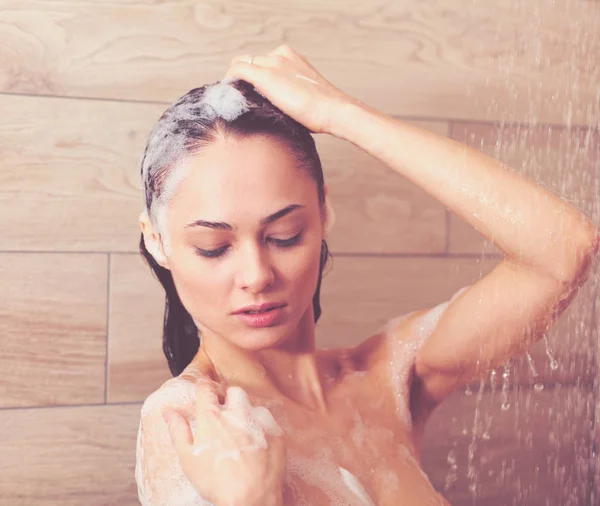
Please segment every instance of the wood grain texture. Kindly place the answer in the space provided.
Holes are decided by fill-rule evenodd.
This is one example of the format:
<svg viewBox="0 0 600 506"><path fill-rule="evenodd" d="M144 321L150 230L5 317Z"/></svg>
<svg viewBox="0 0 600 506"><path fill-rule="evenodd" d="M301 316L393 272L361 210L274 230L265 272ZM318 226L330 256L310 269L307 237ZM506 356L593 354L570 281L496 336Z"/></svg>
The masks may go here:
<svg viewBox="0 0 600 506"><path fill-rule="evenodd" d="M502 410L503 398L501 390L468 396L458 392L441 405L434 413L425 430L423 449L423 466L434 484L450 501L453 506L495 506L518 505L538 506L557 505L565 506L590 505L590 470L591 415L594 410L594 396L591 390L572 387L539 392L533 390L511 391L508 397L509 410Z"/></svg>
<svg viewBox="0 0 600 506"><path fill-rule="evenodd" d="M54 251L135 251L137 247L136 234L139 229L138 216L143 203L139 171L139 161L147 133L162 111L163 106L98 101L0 96L0 107L3 112L0 122L0 147L3 157L3 168L0 174L0 227L3 231L2 250Z"/></svg>
<svg viewBox="0 0 600 506"><path fill-rule="evenodd" d="M0 258L0 284L3 288L0 294L0 335L2 339L2 352L0 356L0 369L3 373L0 383L0 407L44 406L62 404L103 403L105 388L107 290L108 277L106 256L94 254L1 253Z"/></svg>
<svg viewBox="0 0 600 506"><path fill-rule="evenodd" d="M121 402L142 401L165 381L172 376L162 349L162 337L165 296L162 287L140 255L120 254L112 254L111 259L111 275L108 377L108 403Z"/></svg>
<svg viewBox="0 0 600 506"><path fill-rule="evenodd" d="M599 175L600 2L585 0L468 0L283 2L271 0L250 3L185 0L0 0L0 231L0 335L3 339L0 369L0 505L138 505L133 472L140 402L170 376L160 345L165 294L137 254L142 199L138 163L149 129L170 102L193 87L221 79L234 55L267 53L284 41L304 54L330 82L370 105L444 135L452 136L490 153L546 185L600 223ZM594 276L548 334L559 368L552 370L542 341L530 350L538 376L533 378L526 355L512 362L508 387L511 409L502 411L500 391L487 381L478 401L478 384L457 393L437 410L426 430L424 468L454 505L588 506L600 501L600 474L600 406L598 399L600 304L597 266ZM495 247L423 191L350 144L329 136L315 136L338 220L328 241L335 263L322 282L323 315L317 330L320 345L331 347L359 342L391 317L438 304L494 268L501 255ZM490 440L482 439L480 423L487 424L491 415ZM136 402L132 405L89 406L104 402L106 381L108 403ZM476 501L471 497L469 468L476 478ZM455 482L448 457L458 463ZM468 466L469 449L474 450L473 467Z"/></svg>
<svg viewBox="0 0 600 506"><path fill-rule="evenodd" d="M221 79L234 55L267 53L284 41L305 55L326 78L349 93L388 113L416 117L591 124L597 122L599 71L594 61L600 50L600 8L596 2L583 0L516 0L509 2L454 0L348 2L340 0L282 3L277 0L263 0L254 3L181 0L143 1L2 0L1 20L0 89L6 92L161 101L171 101L187 89Z"/></svg>
<svg viewBox="0 0 600 506"><path fill-rule="evenodd" d="M0 504L8 506L130 506L139 505L134 477L135 455L135 445L141 405L135 405L0 410L0 448L2 455L0 462Z"/></svg>

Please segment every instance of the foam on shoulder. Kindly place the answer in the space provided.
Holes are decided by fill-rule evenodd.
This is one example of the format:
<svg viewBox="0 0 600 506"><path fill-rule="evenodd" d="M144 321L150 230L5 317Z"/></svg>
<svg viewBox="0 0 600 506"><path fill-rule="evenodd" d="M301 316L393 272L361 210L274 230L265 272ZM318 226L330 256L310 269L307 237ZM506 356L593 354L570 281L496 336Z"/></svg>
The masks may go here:
<svg viewBox="0 0 600 506"><path fill-rule="evenodd" d="M177 410L187 418L193 431L196 425L194 414L195 388L192 382L178 378L169 379L158 389L148 396L141 409L141 415L137 438L135 476L139 500L142 506L162 506L167 504L171 506L214 506L213 504L201 498L180 467L178 454L170 438L168 428L162 417L162 410L167 407Z"/></svg>
<svg viewBox="0 0 600 506"><path fill-rule="evenodd" d="M472 285L467 285L456 292L451 299L434 307L418 318L414 325L411 335L400 341L394 331L401 322L414 315L415 311L405 314L390 320L384 329L390 342L391 356L389 364L396 401L396 414L403 424L410 429L412 417L410 411L410 386L414 362L418 352L433 332L447 308L455 299Z"/></svg>

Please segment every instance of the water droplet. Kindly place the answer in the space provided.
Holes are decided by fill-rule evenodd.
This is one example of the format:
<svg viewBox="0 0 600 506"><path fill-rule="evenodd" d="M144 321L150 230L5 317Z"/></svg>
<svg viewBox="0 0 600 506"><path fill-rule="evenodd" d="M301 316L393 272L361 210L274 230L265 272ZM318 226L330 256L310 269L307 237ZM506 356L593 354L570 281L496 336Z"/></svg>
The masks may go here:
<svg viewBox="0 0 600 506"><path fill-rule="evenodd" d="M536 383L534 386L534 390L538 392L542 391L544 389L544 385L541 383Z"/></svg>
<svg viewBox="0 0 600 506"><path fill-rule="evenodd" d="M558 367L558 363L554 357L553 352L549 344L548 338L547 334L544 334L543 339L545 346L546 355L547 355L550 361L550 366L552 370L556 370Z"/></svg>
<svg viewBox="0 0 600 506"><path fill-rule="evenodd" d="M490 434L487 431L482 434L482 438L485 440L490 440L491 438Z"/></svg>
<svg viewBox="0 0 600 506"><path fill-rule="evenodd" d="M535 367L534 361L530 353L528 351L526 354L528 362L528 364L533 375L533 377L537 377L539 375L538 374Z"/></svg>
<svg viewBox="0 0 600 506"><path fill-rule="evenodd" d="M501 405L501 409L504 411L506 411L510 408L510 404L505 402Z"/></svg>

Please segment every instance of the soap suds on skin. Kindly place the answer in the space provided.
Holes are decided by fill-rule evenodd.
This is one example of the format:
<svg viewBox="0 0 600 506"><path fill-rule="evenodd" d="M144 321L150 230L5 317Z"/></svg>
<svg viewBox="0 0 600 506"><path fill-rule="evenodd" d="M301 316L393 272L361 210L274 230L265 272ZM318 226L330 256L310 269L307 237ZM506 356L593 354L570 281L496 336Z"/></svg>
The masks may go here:
<svg viewBox="0 0 600 506"><path fill-rule="evenodd" d="M296 477L306 483L322 490L329 499L331 506L375 506L358 480L350 473L334 463L331 451L325 448L320 448L315 456L307 457L292 450L288 450L286 479L289 483Z"/></svg>
<svg viewBox="0 0 600 506"><path fill-rule="evenodd" d="M283 436L283 431L267 408L260 406L253 406L246 392L241 387L233 386L227 389L227 403L233 402L241 408L241 412L222 411L221 416L232 426L247 433L252 441L249 445L235 450L224 450L219 441L209 441L203 444L195 445L193 452L196 456L209 449L218 451L215 464L215 468L225 459L241 460L241 452L254 452L268 448L267 434L274 436Z"/></svg>
<svg viewBox="0 0 600 506"><path fill-rule="evenodd" d="M415 311L402 315L389 321L381 330L385 331L391 341L392 357L389 364L391 369L392 381L396 396L396 414L409 430L412 426L409 402L410 392L410 376L412 372L411 364L416 358L418 352L433 332L436 326L449 305L466 290L472 285L467 285L456 292L451 299L440 304L431 309L416 322L413 334L408 340L398 342L392 330L404 320L415 313Z"/></svg>
<svg viewBox="0 0 600 506"><path fill-rule="evenodd" d="M152 444L154 448L161 448L161 453L152 455L144 455L144 437L141 420L138 432L135 476L138 488L138 498L143 506L156 506L166 497L168 506L215 506L201 498L180 468L178 458L165 425L160 433L160 440L155 436ZM333 455L329 449L321 448L315 457L307 457L288 449L286 472L286 481L295 496L295 504L309 506L302 493L294 484L294 480L299 479L322 490L330 500L332 506L369 506L374 504L356 477L334 463ZM164 383L162 387L148 397L142 408L142 419L167 407L179 410L188 418L192 431L195 432L196 422L193 411L195 404L195 385L189 381L174 378ZM248 417L237 417L233 416L230 420L239 427L247 429L256 437L255 442L258 448L263 443L264 433L261 440L260 431L280 436L283 431L269 410L261 406L252 406L246 392L238 387L230 387L239 400L247 409ZM161 417L156 417L156 423L164 423ZM281 404L275 401L270 404L275 408ZM236 458L232 455L223 455L223 458ZM183 405L190 407L186 410L182 410Z"/></svg>
<svg viewBox="0 0 600 506"><path fill-rule="evenodd" d="M214 504L202 498L182 471L177 453L171 441L167 426L161 415L162 409L169 408L179 411L189 420L192 432L197 428L193 408L195 404L195 385L191 382L177 378L171 378L147 398L142 407L136 446L136 454L135 477L140 505L145 506L214 506ZM152 441L145 442L143 423L146 431L152 434Z"/></svg>
<svg viewBox="0 0 600 506"><path fill-rule="evenodd" d="M339 470L344 482L349 489L360 499L365 506L375 506L374 502L370 498L364 488L353 474L348 471L340 466L338 466Z"/></svg>
<svg viewBox="0 0 600 506"><path fill-rule="evenodd" d="M335 464L331 450L322 447L313 458L288 449L286 480L295 496L296 505L309 505L293 481L297 479L322 490L330 500L332 506L368 506L374 504L359 480L347 470ZM140 421L137 445L138 449L135 472L139 497L143 506L152 506L159 504L152 498L154 493L161 497L170 496L172 506L214 506L202 499L180 469L176 452L170 442L153 440L152 445L157 448L168 448L159 455L144 455L143 434ZM415 325L414 334L411 339L401 343L393 342L391 365L397 402L397 413L410 429L410 412L408 404L410 366L420 348L432 333L449 304L467 289L469 285L461 289L450 300L431 309ZM280 434L284 433L298 441L302 440L305 431L294 428L283 414L277 418L282 425L278 425L269 408L282 412L283 406L280 401L267 402L268 408L251 405L247 393L240 388L231 387L250 415L246 418L232 417L231 422L253 434L254 441L252 446L255 450L265 444L265 433ZM170 406L181 411L181 406L195 406L195 386L190 381L173 378L148 397L142 408L142 418L158 406L162 408ZM361 417L357 413L352 435L355 445L360 446L368 442L367 430ZM418 464L406 448L398 448L398 457L419 468ZM413 312L387 322L390 330ZM193 413L185 413L194 432L196 424ZM153 477L152 470L160 470L157 478ZM391 470L387 475L390 481L394 479ZM169 438L166 429L160 437ZM235 455L223 455L223 458L235 458ZM397 486L397 478L390 485ZM424 477L428 480L428 476L421 471ZM383 469L377 469L380 476ZM145 468L140 464L145 460Z"/></svg>

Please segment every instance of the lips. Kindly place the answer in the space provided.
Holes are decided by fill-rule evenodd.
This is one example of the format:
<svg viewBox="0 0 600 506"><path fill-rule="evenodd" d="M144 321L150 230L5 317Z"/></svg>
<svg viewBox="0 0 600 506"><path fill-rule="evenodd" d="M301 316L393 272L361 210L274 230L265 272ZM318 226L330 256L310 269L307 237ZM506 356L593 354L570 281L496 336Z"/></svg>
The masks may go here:
<svg viewBox="0 0 600 506"><path fill-rule="evenodd" d="M267 302L260 304L256 305L252 305L244 307L236 311L234 314L239 314L243 313L250 314L260 314L268 311L272 309L281 307L286 304L282 302Z"/></svg>

